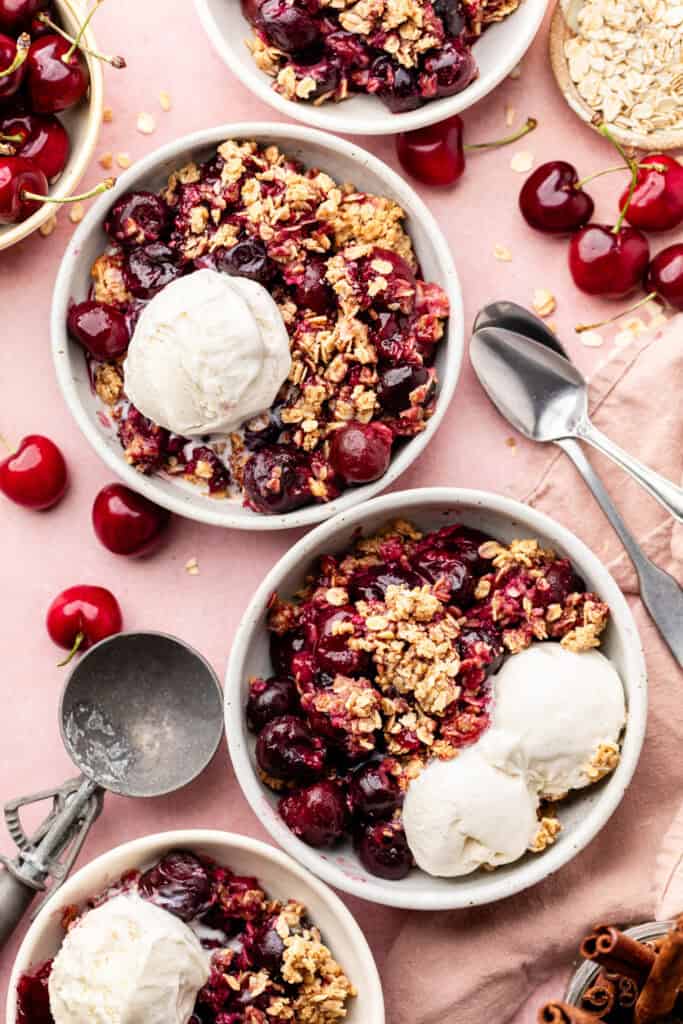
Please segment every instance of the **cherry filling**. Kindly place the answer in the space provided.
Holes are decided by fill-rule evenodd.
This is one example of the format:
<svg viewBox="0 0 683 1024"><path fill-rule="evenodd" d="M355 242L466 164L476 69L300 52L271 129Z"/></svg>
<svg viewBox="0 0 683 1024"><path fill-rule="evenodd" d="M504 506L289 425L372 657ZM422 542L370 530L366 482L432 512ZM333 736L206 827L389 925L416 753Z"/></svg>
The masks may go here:
<svg viewBox="0 0 683 1024"><path fill-rule="evenodd" d="M211 886L208 870L198 857L186 852L174 852L166 856L154 867L141 876L139 883L140 894L151 902L187 922L195 918L208 904Z"/></svg>
<svg viewBox="0 0 683 1024"><path fill-rule="evenodd" d="M273 595L269 606L270 650L275 676L251 679L246 712L249 729L257 736L255 753L262 780L280 795L279 812L296 837L314 847L330 847L351 836L360 862L371 874L398 881L414 867L401 822L403 796L410 781L434 756L447 760L478 740L490 725L491 679L507 657L539 640L557 642L579 627L601 633L609 611L585 586L568 559L559 558L534 540L515 541L507 548L476 529L456 523L422 535L408 523L396 522L371 537L360 537L350 551L322 555L293 602Z"/></svg>

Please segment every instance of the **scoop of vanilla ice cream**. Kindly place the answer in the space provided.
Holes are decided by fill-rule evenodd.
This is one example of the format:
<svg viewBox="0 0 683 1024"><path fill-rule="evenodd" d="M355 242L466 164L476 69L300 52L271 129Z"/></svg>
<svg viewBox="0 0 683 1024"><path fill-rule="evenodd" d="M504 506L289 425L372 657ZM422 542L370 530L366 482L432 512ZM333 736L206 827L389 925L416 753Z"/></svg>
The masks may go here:
<svg viewBox="0 0 683 1024"><path fill-rule="evenodd" d="M291 362L288 333L276 303L261 285L245 278L232 277L207 268L177 279L152 298L138 320L124 365L125 391L132 404L156 424L185 437L228 433L245 421L269 408L289 373Z"/></svg>
<svg viewBox="0 0 683 1024"><path fill-rule="evenodd" d="M618 674L608 659L596 650L574 653L557 644L540 642L508 659L494 678L493 726L517 736L528 766L530 780L543 797L558 798L571 789L581 788L595 781L595 772L591 778L590 767L601 746L618 744L626 719L624 690Z"/></svg>
<svg viewBox="0 0 683 1024"><path fill-rule="evenodd" d="M481 740L449 761L432 761L408 786L403 809L403 822L408 844L419 867L431 875L447 877L464 876L483 866L498 866L515 861L526 852L538 831L537 809L539 800L527 782L522 754L513 739L495 730L489 730Z"/></svg>
<svg viewBox="0 0 683 1024"><path fill-rule="evenodd" d="M192 930L174 915L133 894L118 895L89 912L68 932L54 961L49 981L50 1009L56 1024L186 1024L192 1015L197 994L209 978L209 958Z"/></svg>

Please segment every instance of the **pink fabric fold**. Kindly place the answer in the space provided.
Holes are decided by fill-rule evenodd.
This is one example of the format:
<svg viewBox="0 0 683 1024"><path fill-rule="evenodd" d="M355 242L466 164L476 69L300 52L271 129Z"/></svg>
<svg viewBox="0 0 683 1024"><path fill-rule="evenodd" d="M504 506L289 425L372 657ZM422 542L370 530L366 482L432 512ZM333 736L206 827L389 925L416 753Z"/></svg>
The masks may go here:
<svg viewBox="0 0 683 1024"><path fill-rule="evenodd" d="M650 713L646 743L635 778L616 814L593 843L568 866L531 890L505 901L469 911L404 915L385 959L383 975L390 1024L531 1024L543 999L561 995L572 968L580 938L597 919L628 923L652 919L683 852L683 713L683 676L638 599L638 581L621 544L567 457L560 450L541 446L533 453L527 489L519 497L565 524L585 541L609 567L629 599L643 639L650 683ZM683 316L678 316L654 336L645 337L619 351L596 372L590 384L593 422L616 442L673 481L683 481ZM602 456L588 454L629 525L649 556L678 579L683 581L683 529L630 478Z"/></svg>

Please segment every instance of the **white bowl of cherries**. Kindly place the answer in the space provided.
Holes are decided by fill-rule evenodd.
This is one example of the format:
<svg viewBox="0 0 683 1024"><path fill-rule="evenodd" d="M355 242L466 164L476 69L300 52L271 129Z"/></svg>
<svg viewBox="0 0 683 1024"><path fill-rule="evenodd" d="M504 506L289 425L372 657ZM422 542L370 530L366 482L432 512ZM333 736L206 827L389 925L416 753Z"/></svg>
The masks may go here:
<svg viewBox="0 0 683 1024"><path fill-rule="evenodd" d="M0 101L2 105L0 120L0 250L15 244L42 226L55 213L56 203L44 201L44 196L58 202L71 196L91 161L99 133L103 108L103 77L92 33L69 0L56 0L53 9L43 0L0 0ZM70 41L77 38L79 46Z"/></svg>
<svg viewBox="0 0 683 1024"><path fill-rule="evenodd" d="M488 903L526 889L562 867L593 839L617 807L636 767L644 735L647 711L645 663L636 626L622 593L599 559L572 533L541 513L510 499L485 492L441 488L407 491L378 498L315 529L292 547L266 577L245 612L233 644L225 685L226 733L235 774L257 817L286 851L334 887L380 904L424 910L453 909ZM487 783L473 783L479 802L494 808L491 793L504 783L519 803L519 816L499 801L485 825L467 793L474 790L460 779L431 789L430 805L444 832L428 839L446 857L446 870L419 869L407 812L412 790L435 766L460 769L478 755ZM511 707L520 707L516 660L539 657L552 659L540 697L525 698L527 734L514 735L519 755L503 780L485 761L485 744L502 731L503 692L512 693ZM557 684L555 716L547 696L560 667L575 680L599 667L619 711L611 739L587 737L585 749L567 753L579 733L602 729L603 703L588 710L572 683ZM550 748L549 763L578 764L579 770L554 812L548 784L530 783L536 729L547 730L549 716L556 738L540 737ZM531 808L521 845L514 850L495 822L505 820L512 833ZM440 811L459 795L465 800L458 824ZM517 675L502 691L502 679L510 666Z"/></svg>
<svg viewBox="0 0 683 1024"><path fill-rule="evenodd" d="M264 1019L270 1006L305 1014L305 1001L319 999L327 987L330 998L337 999L348 1024L385 1024L381 983L370 948L353 916L334 893L280 851L247 836L215 830L183 830L150 835L116 847L84 866L60 888L31 924L13 965L6 1001L5 1024L44 1024L55 1019L51 1007L65 1009L59 993L68 991L69 1018L91 1019L92 1005L104 1007L119 1019L147 1019L186 1024L182 1007L197 1007L190 1024L225 1020ZM308 985L295 968L296 957L310 953ZM129 949L120 939L129 936Z"/></svg>
<svg viewBox="0 0 683 1024"><path fill-rule="evenodd" d="M68 245L57 279L52 310L53 352L61 391L86 437L107 464L132 488L168 510L211 525L253 530L309 526L374 496L407 469L433 437L456 388L463 351L463 319L460 287L450 251L432 215L412 189L386 165L354 144L301 126L245 123L214 128L177 140L141 160L119 180L114 191L95 203ZM292 364L270 407L260 415L216 434L185 430L134 406L127 396L128 348L137 339L138 318L177 284L195 289L198 273L224 289L230 276L258 292L281 320ZM167 361L156 370L163 396L177 392ZM192 344L200 348L202 306Z"/></svg>
<svg viewBox="0 0 683 1024"><path fill-rule="evenodd" d="M300 0L195 0L199 15L211 42L227 66L254 94L285 115L335 133L378 135L408 131L441 121L472 106L489 93L517 65L535 37L547 8L546 0L436 0L415 0L410 4L395 5L388 1L373 5L368 14L351 3L316 3Z"/></svg>

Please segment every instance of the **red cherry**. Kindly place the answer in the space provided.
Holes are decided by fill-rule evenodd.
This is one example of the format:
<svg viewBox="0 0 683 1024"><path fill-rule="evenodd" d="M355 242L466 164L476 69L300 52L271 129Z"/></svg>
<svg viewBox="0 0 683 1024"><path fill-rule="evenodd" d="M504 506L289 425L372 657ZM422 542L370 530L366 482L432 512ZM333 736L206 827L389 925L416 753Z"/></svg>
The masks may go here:
<svg viewBox="0 0 683 1024"><path fill-rule="evenodd" d="M40 435L29 435L22 440L17 451L0 463L0 489L9 499L22 506L36 510L43 510L53 506L60 501L66 491L68 475L65 461L58 447L49 439Z"/></svg>
<svg viewBox="0 0 683 1024"><path fill-rule="evenodd" d="M683 310L683 243L676 243L659 252L651 262L647 272L646 281L647 290L656 294L669 305L679 310Z"/></svg>
<svg viewBox="0 0 683 1024"><path fill-rule="evenodd" d="M12 30L22 27L27 27L34 15L48 6L48 0L0 0L0 27L4 30Z"/></svg>
<svg viewBox="0 0 683 1024"><path fill-rule="evenodd" d="M0 157L0 224L12 224L25 220L40 208L41 202L39 197L48 195L48 181L42 170L31 161L22 157Z"/></svg>
<svg viewBox="0 0 683 1024"><path fill-rule="evenodd" d="M651 154L639 161L637 173L637 185L628 204L630 188L625 189L620 200L620 210L624 210L628 203L626 218L634 227L644 231L665 231L675 229L683 220L683 167L673 158L665 154Z"/></svg>
<svg viewBox="0 0 683 1024"><path fill-rule="evenodd" d="M569 247L569 267L576 286L587 294L618 298L626 296L641 283L649 261L649 243L641 232L631 227L623 227L617 232L610 226L592 223L585 226L572 236Z"/></svg>
<svg viewBox="0 0 683 1024"><path fill-rule="evenodd" d="M385 425L380 423L363 424L353 421L334 432L330 448L330 462L337 473L349 484L364 484L379 479L387 470L390 462L393 437L391 430Z"/></svg>
<svg viewBox="0 0 683 1024"><path fill-rule="evenodd" d="M125 315L111 305L89 300L71 306L68 314L67 327L70 334L97 360L108 361L119 358L126 353L130 340L130 335Z"/></svg>
<svg viewBox="0 0 683 1024"><path fill-rule="evenodd" d="M53 34L41 37L32 43L29 53L27 82L32 109L38 113L55 113L72 107L86 96L89 85L89 75L86 62L80 50L65 39L57 35Z"/></svg>
<svg viewBox="0 0 683 1024"><path fill-rule="evenodd" d="M65 167L70 151L70 142L68 133L59 120L52 115L42 116L28 113L5 117L0 122L0 142L9 142L14 150L16 155L32 161L45 175L49 181L55 180Z"/></svg>
<svg viewBox="0 0 683 1024"><path fill-rule="evenodd" d="M241 0L241 8L243 16L253 25L258 25L260 21L260 9L264 1L265 0Z"/></svg>
<svg viewBox="0 0 683 1024"><path fill-rule="evenodd" d="M564 161L551 161L540 166L531 174L522 187L519 198L520 211L529 225L539 231L550 234L568 234L580 228L590 220L594 210L593 199L581 188L576 188L579 181L576 169L570 164Z"/></svg>
<svg viewBox="0 0 683 1024"><path fill-rule="evenodd" d="M463 121L457 114L444 121L410 132L399 133L396 142L398 158L404 170L419 181L427 185L442 186L453 184L460 178L465 169L465 159L463 141Z"/></svg>
<svg viewBox="0 0 683 1024"><path fill-rule="evenodd" d="M4 99L15 95L23 83L27 69L26 61L30 45L30 39L28 35L23 34L17 39L0 33L0 99Z"/></svg>
<svg viewBox="0 0 683 1024"><path fill-rule="evenodd" d="M77 651L87 649L107 637L120 632L122 628L122 617L119 605L113 594L108 590L99 586L77 585L62 592L54 599L48 610L46 620L47 630L53 642L71 652L68 659L60 664L66 664Z"/></svg>
<svg viewBox="0 0 683 1024"><path fill-rule="evenodd" d="M113 483L103 488L95 498L92 511L93 527L100 542L112 553L122 555L140 555L147 554L159 547L170 520L170 513L120 483Z"/></svg>

